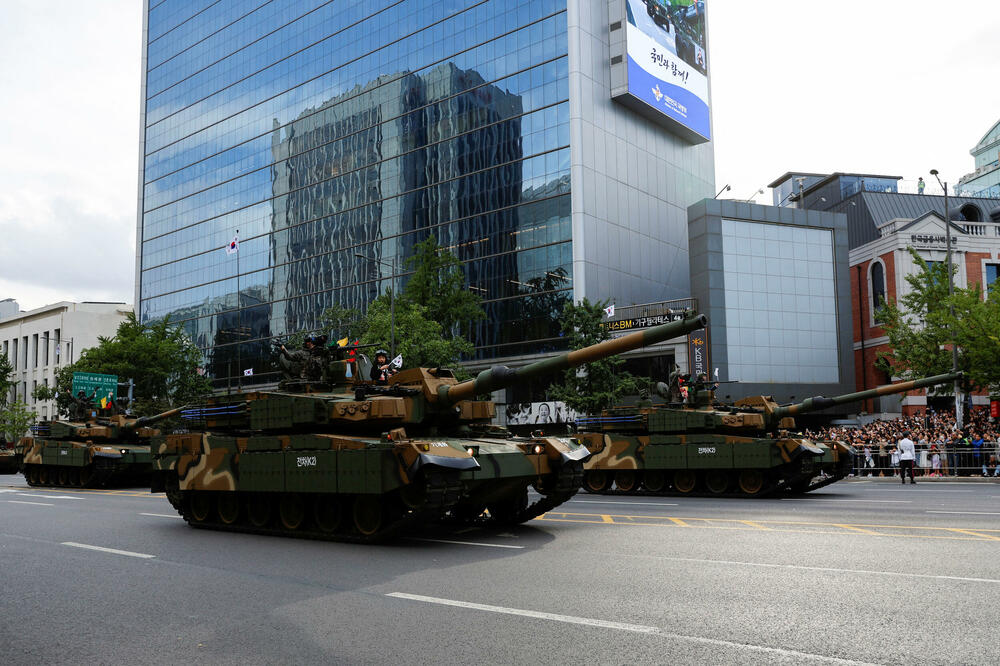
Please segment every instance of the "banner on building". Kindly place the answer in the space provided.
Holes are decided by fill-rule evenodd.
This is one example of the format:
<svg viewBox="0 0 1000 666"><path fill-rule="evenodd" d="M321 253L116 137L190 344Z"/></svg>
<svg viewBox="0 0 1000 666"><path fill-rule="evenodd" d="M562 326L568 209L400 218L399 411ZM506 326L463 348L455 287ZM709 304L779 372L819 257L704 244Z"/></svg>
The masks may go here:
<svg viewBox="0 0 1000 666"><path fill-rule="evenodd" d="M707 377L709 372L709 363L707 337L707 329L702 328L688 333L689 357L689 372L694 379L703 374Z"/></svg>

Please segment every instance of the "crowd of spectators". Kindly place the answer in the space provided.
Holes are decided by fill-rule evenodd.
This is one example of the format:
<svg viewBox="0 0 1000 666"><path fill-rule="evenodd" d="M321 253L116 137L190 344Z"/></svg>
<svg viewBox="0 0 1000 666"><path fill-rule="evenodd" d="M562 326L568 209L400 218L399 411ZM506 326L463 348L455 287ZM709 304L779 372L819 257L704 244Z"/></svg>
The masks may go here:
<svg viewBox="0 0 1000 666"><path fill-rule="evenodd" d="M899 464L898 443L907 432L916 447L917 458L915 469L921 474L932 476L981 476L1000 477L1000 423L991 421L987 410L975 409L968 413L962 431L956 430L954 411L938 412L928 409L926 413L889 420L877 420L860 427L831 427L807 434L818 439L832 439L847 442L855 449L855 474L861 476L888 476L898 474Z"/></svg>

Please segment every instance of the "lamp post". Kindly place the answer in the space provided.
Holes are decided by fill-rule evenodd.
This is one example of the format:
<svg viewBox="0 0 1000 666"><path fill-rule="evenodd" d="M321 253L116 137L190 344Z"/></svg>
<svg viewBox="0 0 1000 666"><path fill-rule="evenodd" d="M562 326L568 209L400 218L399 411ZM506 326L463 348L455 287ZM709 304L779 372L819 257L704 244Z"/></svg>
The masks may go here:
<svg viewBox="0 0 1000 666"><path fill-rule="evenodd" d="M951 221L948 205L948 184L940 180L938 170L932 169L929 173L934 176L944 192L944 198L946 241L946 260L948 276L948 288L950 312L952 319L954 319L954 306L952 301L953 291L953 280L952 247L950 228ZM956 428L961 431L963 424L962 402L960 392L960 382L956 379L954 384ZM952 345L952 372L958 372L958 352L957 345L953 338Z"/></svg>
<svg viewBox="0 0 1000 666"><path fill-rule="evenodd" d="M391 358L395 358L395 339L394 290L395 272L396 260L395 256L388 262L383 260L358 253L354 253L356 257L384 265L390 267L391 272L390 287L390 313L391 341L390 346Z"/></svg>
<svg viewBox="0 0 1000 666"><path fill-rule="evenodd" d="M731 185L727 184L721 189L716 194L713 198L716 199L723 193L727 191L731 190Z"/></svg>

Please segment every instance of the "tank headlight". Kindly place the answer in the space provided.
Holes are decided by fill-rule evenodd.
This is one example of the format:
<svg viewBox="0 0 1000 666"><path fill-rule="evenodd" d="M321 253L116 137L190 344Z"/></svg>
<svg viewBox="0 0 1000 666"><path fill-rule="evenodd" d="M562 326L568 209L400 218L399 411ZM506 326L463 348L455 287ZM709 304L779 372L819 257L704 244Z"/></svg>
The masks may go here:
<svg viewBox="0 0 1000 666"><path fill-rule="evenodd" d="M471 457L475 455L475 453L474 448L470 447L469 447L466 449L469 456Z"/></svg>
<svg viewBox="0 0 1000 666"><path fill-rule="evenodd" d="M424 451L429 451L430 447L429 443L423 443L421 446Z"/></svg>
<svg viewBox="0 0 1000 666"><path fill-rule="evenodd" d="M128 453L127 449L121 449L120 452L123 456L124 455Z"/></svg>
<svg viewBox="0 0 1000 666"><path fill-rule="evenodd" d="M536 444L533 448L534 455L535 454L540 454L544 451L544 447L540 444Z"/></svg>

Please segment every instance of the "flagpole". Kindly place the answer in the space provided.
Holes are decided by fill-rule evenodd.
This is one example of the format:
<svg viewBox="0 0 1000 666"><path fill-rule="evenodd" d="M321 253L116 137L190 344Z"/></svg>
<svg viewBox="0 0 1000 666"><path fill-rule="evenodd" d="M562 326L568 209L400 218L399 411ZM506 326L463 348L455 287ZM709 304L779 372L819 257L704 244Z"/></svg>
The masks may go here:
<svg viewBox="0 0 1000 666"><path fill-rule="evenodd" d="M240 288L240 264L238 244L238 237L239 229L236 230L237 245L236 252L237 258L236 262L237 266L237 300L236 304L238 313L237 340L237 360L238 370L241 374L237 375L238 387L238 391L242 393L242 372L241 353L242 319L241 299Z"/></svg>

